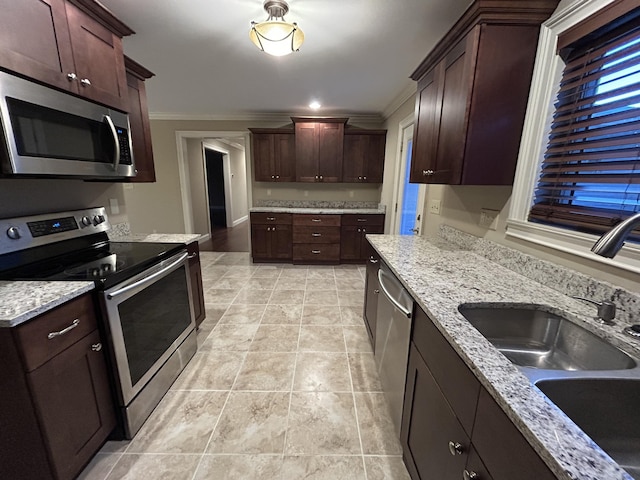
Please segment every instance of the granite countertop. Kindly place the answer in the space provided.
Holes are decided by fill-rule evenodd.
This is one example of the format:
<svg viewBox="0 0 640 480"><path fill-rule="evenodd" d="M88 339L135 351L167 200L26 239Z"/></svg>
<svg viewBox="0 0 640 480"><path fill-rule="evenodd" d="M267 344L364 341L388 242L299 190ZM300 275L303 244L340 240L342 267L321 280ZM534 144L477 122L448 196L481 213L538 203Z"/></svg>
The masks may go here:
<svg viewBox="0 0 640 480"><path fill-rule="evenodd" d="M249 212L264 212L283 213L306 214L382 214L386 213L384 208L335 208L327 207L323 208L303 207L252 207Z"/></svg>
<svg viewBox="0 0 640 480"><path fill-rule="evenodd" d="M640 350L627 340L615 328L599 324L593 317L593 308L544 285L519 274L470 251L438 238L385 235L366 235L372 245L434 323L536 451L559 479L608 480L632 480L631 476L621 468L537 389L528 378L465 320L456 308L463 303L490 303L513 304L530 303L548 306L558 313L608 339L636 357L640 357Z"/></svg>
<svg viewBox="0 0 640 480"><path fill-rule="evenodd" d="M0 328L14 327L72 299L94 289L94 282L78 281L69 282L65 281L0 281Z"/></svg>
<svg viewBox="0 0 640 480"><path fill-rule="evenodd" d="M199 239L203 236L200 234L166 234L162 233L144 234L130 234L118 235L109 234L110 241L117 242L147 242L170 243L183 243L188 244Z"/></svg>

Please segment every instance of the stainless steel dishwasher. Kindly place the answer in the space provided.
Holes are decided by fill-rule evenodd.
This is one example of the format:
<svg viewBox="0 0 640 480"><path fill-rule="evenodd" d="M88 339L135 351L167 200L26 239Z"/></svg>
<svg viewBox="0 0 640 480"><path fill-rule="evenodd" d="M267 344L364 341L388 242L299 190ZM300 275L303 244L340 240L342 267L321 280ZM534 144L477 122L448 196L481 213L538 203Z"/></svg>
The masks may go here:
<svg viewBox="0 0 640 480"><path fill-rule="evenodd" d="M399 437L402 415L403 403L413 309L413 299L386 265L381 261L378 277L380 286L380 294L378 298L378 309L376 329L375 359L379 376L394 425L396 433Z"/></svg>

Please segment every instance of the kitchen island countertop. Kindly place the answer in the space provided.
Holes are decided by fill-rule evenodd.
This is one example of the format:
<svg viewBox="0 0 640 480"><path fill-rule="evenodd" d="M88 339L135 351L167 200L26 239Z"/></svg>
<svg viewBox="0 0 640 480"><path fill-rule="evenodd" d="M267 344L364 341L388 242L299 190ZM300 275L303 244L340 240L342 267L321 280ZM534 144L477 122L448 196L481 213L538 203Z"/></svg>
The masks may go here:
<svg viewBox="0 0 640 480"><path fill-rule="evenodd" d="M638 359L640 351L619 333L620 328L604 326L595 321L592 309L564 294L519 274L470 251L437 237L431 238L390 235L366 235L372 245L464 361L481 383L558 478L565 480L632 480L631 476L620 467L556 407L531 383L528 378L462 317L457 308L461 304L499 303L504 305L531 304L544 305L612 342Z"/></svg>

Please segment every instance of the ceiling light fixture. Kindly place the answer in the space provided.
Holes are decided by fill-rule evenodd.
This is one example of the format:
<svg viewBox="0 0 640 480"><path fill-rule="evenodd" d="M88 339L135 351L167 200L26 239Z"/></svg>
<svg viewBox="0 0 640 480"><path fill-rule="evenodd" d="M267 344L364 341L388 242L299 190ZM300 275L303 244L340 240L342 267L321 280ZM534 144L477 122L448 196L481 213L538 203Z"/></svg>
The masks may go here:
<svg viewBox="0 0 640 480"><path fill-rule="evenodd" d="M289 10L288 4L283 0L266 0L264 3L264 9L269 15L266 21L258 23L251 21L250 39L259 49L273 56L283 56L299 50L304 40L304 34L295 22L291 23L285 21L284 16Z"/></svg>
<svg viewBox="0 0 640 480"><path fill-rule="evenodd" d="M309 106L310 108L316 110L320 108L321 106L321 105L318 101L314 101L309 104Z"/></svg>

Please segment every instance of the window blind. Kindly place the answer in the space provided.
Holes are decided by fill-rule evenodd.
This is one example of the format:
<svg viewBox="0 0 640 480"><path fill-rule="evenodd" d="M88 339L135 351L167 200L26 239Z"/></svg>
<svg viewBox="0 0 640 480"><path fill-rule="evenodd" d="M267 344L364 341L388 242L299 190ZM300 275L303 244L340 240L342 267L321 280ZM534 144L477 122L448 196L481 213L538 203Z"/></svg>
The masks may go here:
<svg viewBox="0 0 640 480"><path fill-rule="evenodd" d="M588 34L561 52L565 62L549 138L529 217L530 221L548 224L591 233L602 233L623 219L640 210L640 19L636 8L623 24L619 21Z"/></svg>

